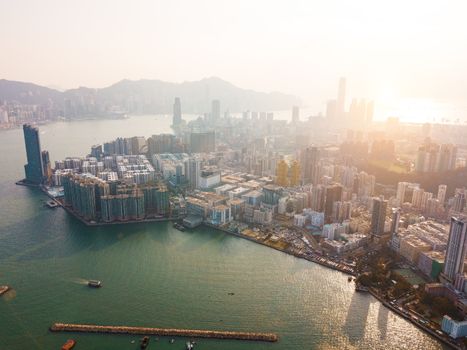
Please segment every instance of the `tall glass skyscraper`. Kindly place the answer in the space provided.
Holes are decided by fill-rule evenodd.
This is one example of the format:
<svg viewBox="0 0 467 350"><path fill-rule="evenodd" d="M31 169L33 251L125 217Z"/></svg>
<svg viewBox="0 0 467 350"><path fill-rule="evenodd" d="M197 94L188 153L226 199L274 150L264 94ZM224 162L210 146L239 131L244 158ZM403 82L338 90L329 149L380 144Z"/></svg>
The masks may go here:
<svg viewBox="0 0 467 350"><path fill-rule="evenodd" d="M27 164L24 166L25 170L26 181L30 183L36 184L40 184L43 180L43 168L41 150L39 133L39 129L28 124L24 124L23 129L27 159Z"/></svg>

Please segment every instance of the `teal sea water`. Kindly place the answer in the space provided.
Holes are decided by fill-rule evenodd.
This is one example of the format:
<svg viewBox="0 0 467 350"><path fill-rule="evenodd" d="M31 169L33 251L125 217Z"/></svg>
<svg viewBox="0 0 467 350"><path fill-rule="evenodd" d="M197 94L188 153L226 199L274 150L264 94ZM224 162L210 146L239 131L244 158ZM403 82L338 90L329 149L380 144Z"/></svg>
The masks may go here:
<svg viewBox="0 0 467 350"><path fill-rule="evenodd" d="M132 336L54 334L47 331L52 322L92 323L101 324L275 332L281 337L278 343L254 343L235 341L199 340L196 349L426 349L443 349L439 343L385 308L371 296L356 293L343 274L253 243L209 229L200 229L190 232L179 232L166 223L158 223L88 228L59 208L52 210L44 207L42 201L46 198L39 191L15 185L15 181L23 177L25 155L22 130L0 131L0 284L10 284L15 290L0 298L0 350L59 349L66 339L73 338L78 341L76 349L137 349L137 345L130 342L139 338ZM170 131L170 118L147 116L123 120L56 123L41 127L42 148L49 150L52 160L88 153L91 145L121 136L148 135ZM149 349L184 349L184 339L178 339L171 345L166 337L156 342L152 339ZM86 279L101 279L104 285L100 290L90 289L85 285Z"/></svg>

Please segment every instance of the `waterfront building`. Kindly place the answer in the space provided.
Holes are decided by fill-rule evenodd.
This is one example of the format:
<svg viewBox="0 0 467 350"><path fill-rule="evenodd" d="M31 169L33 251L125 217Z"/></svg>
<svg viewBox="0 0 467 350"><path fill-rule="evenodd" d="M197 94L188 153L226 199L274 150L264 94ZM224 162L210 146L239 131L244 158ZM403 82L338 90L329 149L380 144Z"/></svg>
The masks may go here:
<svg viewBox="0 0 467 350"><path fill-rule="evenodd" d="M450 317L447 315L445 315L442 320L441 329L446 333L452 338L456 339L458 338L467 336L467 320L462 321L458 321L454 320Z"/></svg>
<svg viewBox="0 0 467 350"><path fill-rule="evenodd" d="M30 183L35 184L41 184L43 180L44 175L43 170L43 166L40 141L39 130L37 127L32 126L28 124L23 124L23 130L26 152L27 159L27 163L24 167L25 171L25 180Z"/></svg>
<svg viewBox="0 0 467 350"><path fill-rule="evenodd" d="M42 163L43 169L43 176L44 180L49 181L50 181L52 175L52 171L49 153L49 152L45 150L41 152Z"/></svg>
<svg viewBox="0 0 467 350"><path fill-rule="evenodd" d="M431 245L425 242L421 238L414 236L410 236L400 240L400 247L399 254L411 262L415 264L419 263L419 257L422 252L427 252L432 250Z"/></svg>
<svg viewBox="0 0 467 350"><path fill-rule="evenodd" d="M373 198L373 205L371 221L371 227L370 232L375 235L380 235L384 233L387 206L388 202L380 198Z"/></svg>
<svg viewBox="0 0 467 350"><path fill-rule="evenodd" d="M445 264L443 272L443 277L450 282L453 283L457 274L464 274L464 261L466 257L467 249L467 218L460 218L452 217L451 222L447 247Z"/></svg>
<svg viewBox="0 0 467 350"><path fill-rule="evenodd" d="M211 213L211 223L215 225L223 225L231 221L232 219L230 206L221 204L216 206L212 208Z"/></svg>
<svg viewBox="0 0 467 350"><path fill-rule="evenodd" d="M418 266L420 270L427 276L436 281L438 277L442 271L444 266L445 256L445 252L435 251L429 251L427 252L421 252L419 256L418 262Z"/></svg>

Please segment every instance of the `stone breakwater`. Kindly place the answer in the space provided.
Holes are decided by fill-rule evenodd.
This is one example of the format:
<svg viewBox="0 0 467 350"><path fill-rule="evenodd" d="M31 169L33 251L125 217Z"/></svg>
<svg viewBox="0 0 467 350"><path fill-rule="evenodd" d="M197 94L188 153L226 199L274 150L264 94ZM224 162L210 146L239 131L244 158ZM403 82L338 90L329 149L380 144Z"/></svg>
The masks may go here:
<svg viewBox="0 0 467 350"><path fill-rule="evenodd" d="M274 342L278 341L278 336L273 333L241 332L233 331L205 330L178 329L174 328L156 328L142 327L120 326L85 325L79 324L73 324L55 323L49 328L53 332L72 332L95 333L118 334L130 334L147 335L170 336L204 338L227 339L257 341Z"/></svg>

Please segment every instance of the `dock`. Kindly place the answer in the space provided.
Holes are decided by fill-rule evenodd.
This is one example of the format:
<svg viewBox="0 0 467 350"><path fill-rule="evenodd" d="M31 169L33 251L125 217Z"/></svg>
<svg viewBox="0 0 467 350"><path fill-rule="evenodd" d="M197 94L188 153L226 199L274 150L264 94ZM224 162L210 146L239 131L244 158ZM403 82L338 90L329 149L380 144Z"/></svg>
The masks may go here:
<svg viewBox="0 0 467 350"><path fill-rule="evenodd" d="M85 325L81 324L75 324L55 323L50 327L50 331L55 332L69 332L92 333L117 334L146 335L168 336L200 338L225 339L255 341L274 342L278 342L278 336L274 333L239 332L235 331L205 330L180 329L172 328L156 328L142 327L120 326Z"/></svg>

